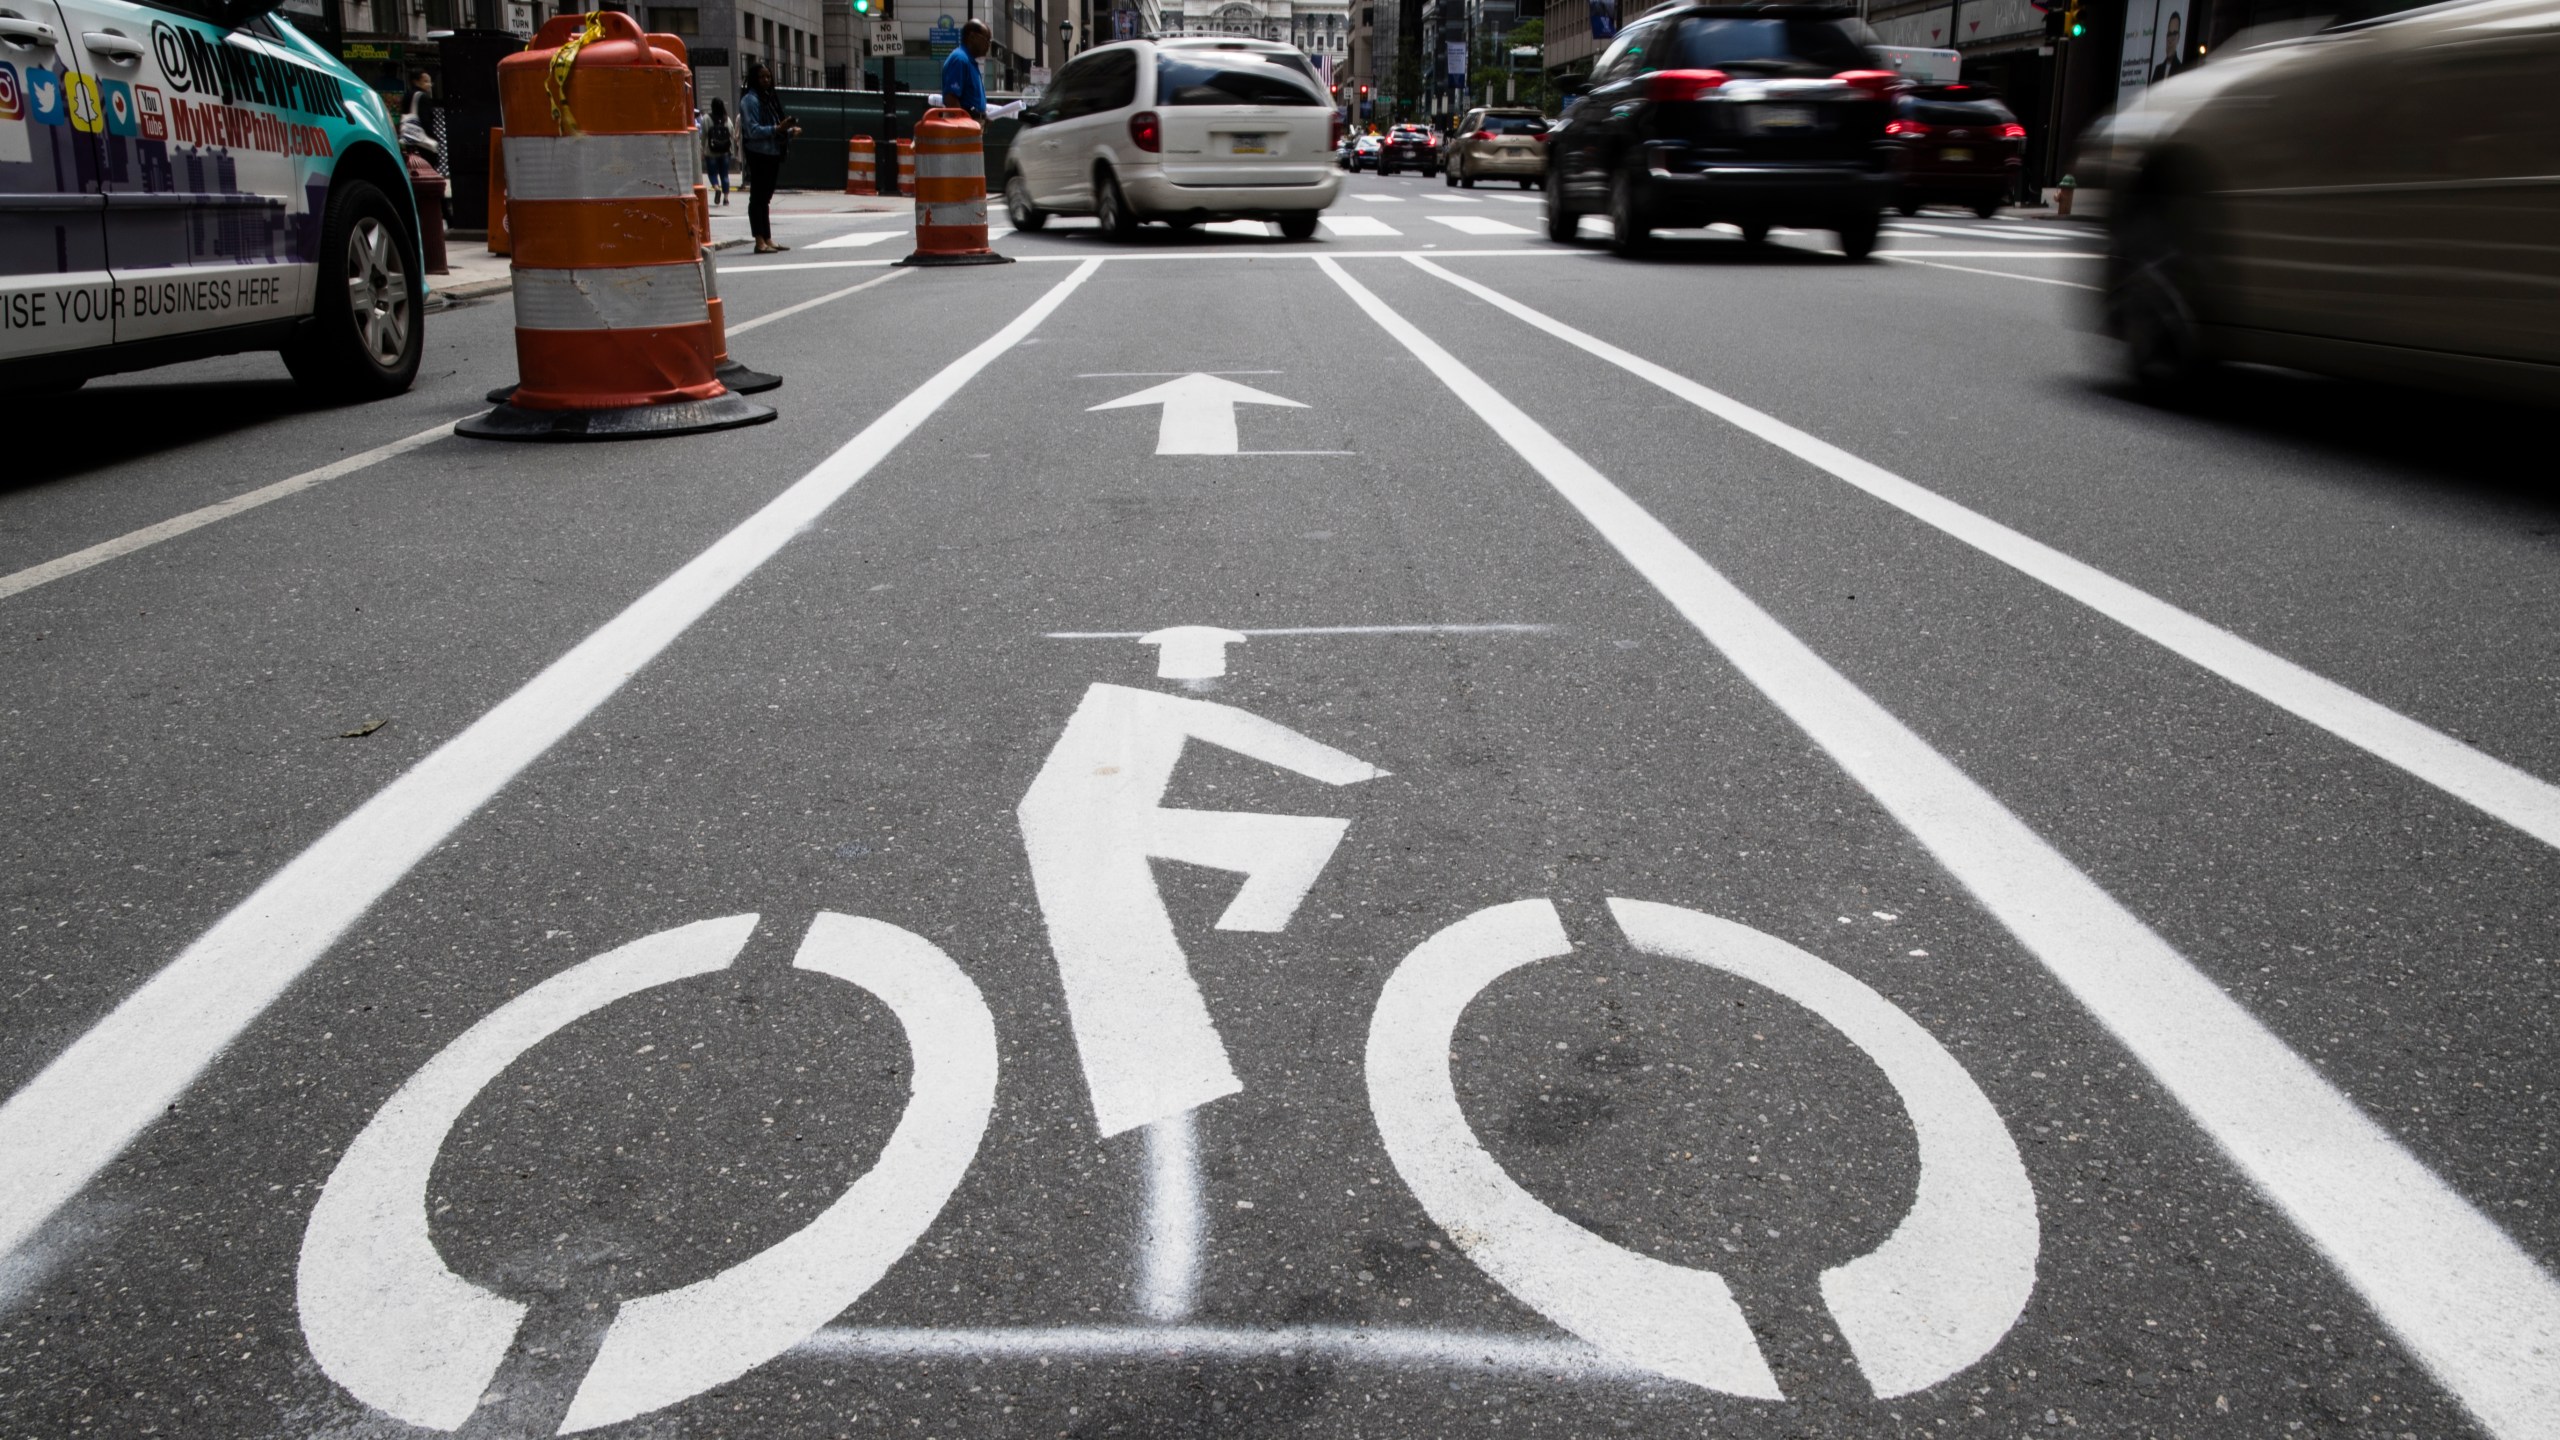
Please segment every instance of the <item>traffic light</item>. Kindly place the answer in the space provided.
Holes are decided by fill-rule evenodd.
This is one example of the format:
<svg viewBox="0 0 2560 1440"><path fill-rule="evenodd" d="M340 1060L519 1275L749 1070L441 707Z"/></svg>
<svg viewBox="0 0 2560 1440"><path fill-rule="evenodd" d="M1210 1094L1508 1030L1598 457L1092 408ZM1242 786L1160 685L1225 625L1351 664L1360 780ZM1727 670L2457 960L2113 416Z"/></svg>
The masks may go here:
<svg viewBox="0 0 2560 1440"><path fill-rule="evenodd" d="M2086 27L2081 18L2081 0L2069 0L2064 19L2064 27L2067 38L2080 38L2086 34Z"/></svg>
<svg viewBox="0 0 2560 1440"><path fill-rule="evenodd" d="M852 9L855 14L866 16L871 13L873 6L873 0L852 0Z"/></svg>
<svg viewBox="0 0 2560 1440"><path fill-rule="evenodd" d="M1360 85L1359 90L1360 98L1364 103L1369 100L1371 92L1371 86L1365 82Z"/></svg>

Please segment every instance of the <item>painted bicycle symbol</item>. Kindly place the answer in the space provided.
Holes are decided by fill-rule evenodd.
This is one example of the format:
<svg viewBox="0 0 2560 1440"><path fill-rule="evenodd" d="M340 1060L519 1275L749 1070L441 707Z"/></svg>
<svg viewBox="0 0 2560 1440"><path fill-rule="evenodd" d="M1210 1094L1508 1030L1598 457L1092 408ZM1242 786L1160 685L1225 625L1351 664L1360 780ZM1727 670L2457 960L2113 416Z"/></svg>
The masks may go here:
<svg viewBox="0 0 2560 1440"><path fill-rule="evenodd" d="M1179 860L1243 876L1216 928L1268 934L1285 930L1349 829L1343 818L1172 808L1162 802L1187 746L1207 744L1334 786L1357 785L1387 772L1272 720L1204 699L1097 682L1085 694L1016 811L1099 1133L1187 1124L1191 1111L1243 1089L1150 871L1152 859ZM804 933L793 966L867 990L898 1019L915 1062L911 1095L878 1161L803 1228L714 1276L622 1303L569 1405L559 1433L591 1430L678 1403L773 1360L859 1300L926 1234L972 1165L994 1110L999 1066L996 1017L968 974L932 942L878 919L821 912ZM508 1066L566 1026L625 997L728 967L744 949L759 917L741 914L660 931L568 968L496 1009L423 1064L385 1103L341 1157L309 1219L297 1277L301 1319L313 1356L351 1394L392 1416L439 1431L463 1426L504 1361L529 1308L450 1271L429 1238L428 1178L455 1123ZM1373 1009L1363 1062L1372 1114L1395 1169L1429 1215L1488 1278L1616 1363L1736 1396L1785 1399L1732 1290L1715 1272L1653 1258L1607 1240L1551 1209L1505 1173L1461 1111L1450 1066L1452 1035L1467 1005L1503 977L1573 949L1552 903L1527 898L1467 914L1416 945L1391 974ZM1885 1398L1931 1387L1983 1357L2013 1326L2032 1294L2040 1236L2034 1193L2011 1134L1970 1074L1922 1025L1858 978L1777 937L1678 905L1613 897L1610 917L1635 951L1707 967L1771 991L1818 1016L1878 1065L1916 1132L1920 1176L1910 1208L1883 1243L1821 1274L1820 1296L1873 1392Z"/></svg>

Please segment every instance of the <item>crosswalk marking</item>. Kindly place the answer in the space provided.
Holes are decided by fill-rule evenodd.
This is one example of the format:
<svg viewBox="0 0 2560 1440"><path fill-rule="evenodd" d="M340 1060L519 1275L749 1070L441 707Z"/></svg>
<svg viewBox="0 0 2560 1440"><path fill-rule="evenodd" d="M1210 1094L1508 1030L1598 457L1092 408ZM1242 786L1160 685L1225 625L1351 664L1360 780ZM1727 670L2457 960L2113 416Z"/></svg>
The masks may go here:
<svg viewBox="0 0 2560 1440"><path fill-rule="evenodd" d="M1988 226L1954 226L1901 221L1886 226L1888 232L1910 233L2005 241L2028 244L2052 243L2057 240L2085 240L2091 237L2061 232L2048 232L2039 230L1995 229Z"/></svg>
<svg viewBox="0 0 2560 1440"><path fill-rule="evenodd" d="M1535 194L1521 194L1517 195L1496 195L1487 198L1511 203L1530 204L1543 204L1543 197Z"/></svg>
<svg viewBox="0 0 2560 1440"><path fill-rule="evenodd" d="M810 243L799 248L813 250L818 249L863 247L883 242L903 234L902 230L894 229L870 232L856 232Z"/></svg>
<svg viewBox="0 0 2560 1440"><path fill-rule="evenodd" d="M1321 217L1321 223L1330 233L1345 237L1396 237L1403 233L1374 216L1325 216Z"/></svg>
<svg viewBox="0 0 2560 1440"><path fill-rule="evenodd" d="M1271 233L1265 222L1249 220L1234 220L1206 223L1198 227L1201 232L1243 236L1258 239L1268 239Z"/></svg>
<svg viewBox="0 0 2560 1440"><path fill-rule="evenodd" d="M1500 235L1529 235L1531 231L1523 227L1481 216L1436 216L1428 217L1442 225L1465 234L1477 236Z"/></svg>
<svg viewBox="0 0 2560 1440"><path fill-rule="evenodd" d="M1364 193L1351 197L1371 203L1404 203L1404 197Z"/></svg>

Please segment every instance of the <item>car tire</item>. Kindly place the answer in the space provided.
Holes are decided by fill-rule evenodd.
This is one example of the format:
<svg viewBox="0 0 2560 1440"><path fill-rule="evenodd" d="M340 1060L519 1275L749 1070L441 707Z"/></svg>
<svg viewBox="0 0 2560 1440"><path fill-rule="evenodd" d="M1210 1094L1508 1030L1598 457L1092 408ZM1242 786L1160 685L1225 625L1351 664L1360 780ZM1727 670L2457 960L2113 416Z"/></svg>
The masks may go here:
<svg viewBox="0 0 2560 1440"><path fill-rule="evenodd" d="M1979 218L1987 220L1995 217L2003 207L2003 201L1995 197L1979 201L1972 207L1974 212Z"/></svg>
<svg viewBox="0 0 2560 1440"><path fill-rule="evenodd" d="M1109 240L1126 243L1135 237L1141 221L1131 209L1121 188L1112 172L1105 168L1097 174L1096 218L1103 235Z"/></svg>
<svg viewBox="0 0 2560 1440"><path fill-rule="evenodd" d="M2116 223L2109 327L2125 342L2128 374L2153 399L2177 404L2191 400L2218 366L2194 303L2191 249L2172 200L2156 194L2138 197Z"/></svg>
<svg viewBox="0 0 2560 1440"><path fill-rule="evenodd" d="M1045 226L1049 216L1032 202L1025 177L1017 168L1009 172L1004 187L1004 198L1009 221L1015 230L1025 232L1036 232Z"/></svg>
<svg viewBox="0 0 2560 1440"><path fill-rule="evenodd" d="M1610 216L1613 229L1611 249L1621 257L1633 257L1643 255L1651 248L1652 236L1650 219L1644 213L1638 189L1635 165L1631 162L1620 165L1612 184Z"/></svg>
<svg viewBox="0 0 2560 1440"><path fill-rule="evenodd" d="M330 198L322 230L316 294L311 317L280 353L291 374L305 390L329 400L360 401L386 398L409 390L419 369L423 351L423 295L412 266L412 244L406 217L376 185L352 178L336 188Z"/></svg>
<svg viewBox="0 0 2560 1440"><path fill-rule="evenodd" d="M1561 169L1551 167L1545 188L1546 199L1545 212L1548 239L1558 243L1571 243L1578 238L1581 215L1571 207L1564 188Z"/></svg>
<svg viewBox="0 0 2560 1440"><path fill-rule="evenodd" d="M1772 227L1768 221L1746 221L1739 226L1745 244L1752 247L1761 247L1767 243Z"/></svg>
<svg viewBox="0 0 2560 1440"><path fill-rule="evenodd" d="M1539 183L1528 178L1524 177L1517 181L1519 188L1525 191L1533 188Z"/></svg>
<svg viewBox="0 0 2560 1440"><path fill-rule="evenodd" d="M1390 176L1394 173L1393 167L1382 162L1378 165L1376 173L1382 178Z"/></svg>
<svg viewBox="0 0 2560 1440"><path fill-rule="evenodd" d="M1905 217L1913 217L1917 215L1922 207L1918 201L1904 200L1896 202L1895 209Z"/></svg>
<svg viewBox="0 0 2560 1440"><path fill-rule="evenodd" d="M1862 218L1843 222L1836 232L1840 248L1850 261L1864 261L1872 254L1880 236L1880 216L1871 214Z"/></svg>
<svg viewBox="0 0 2560 1440"><path fill-rule="evenodd" d="M1457 176L1457 184L1463 188L1474 188L1476 183L1476 177L1462 171Z"/></svg>
<svg viewBox="0 0 2560 1440"><path fill-rule="evenodd" d="M1293 241L1305 241L1313 238L1317 230L1319 215L1313 211L1288 212L1279 217L1276 223L1283 238Z"/></svg>
<svg viewBox="0 0 2560 1440"><path fill-rule="evenodd" d="M1456 188L1459 183L1456 172L1453 168L1443 171L1444 184L1449 188Z"/></svg>

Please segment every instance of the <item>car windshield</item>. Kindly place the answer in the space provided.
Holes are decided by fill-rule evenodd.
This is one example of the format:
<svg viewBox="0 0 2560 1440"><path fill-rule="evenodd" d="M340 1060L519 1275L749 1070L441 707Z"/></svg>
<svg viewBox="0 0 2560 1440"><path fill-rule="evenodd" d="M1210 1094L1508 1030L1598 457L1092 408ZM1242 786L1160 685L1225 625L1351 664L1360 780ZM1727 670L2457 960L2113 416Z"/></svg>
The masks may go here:
<svg viewBox="0 0 2560 1440"><path fill-rule="evenodd" d="M1541 118L1526 116L1491 115L1484 117L1479 129L1501 136L1534 135L1544 133L1547 128L1546 122Z"/></svg>
<svg viewBox="0 0 2560 1440"><path fill-rule="evenodd" d="M1166 51L1159 54L1157 104L1168 106L1270 105L1275 106L1322 106L1327 103L1310 82L1293 69L1267 61L1266 57L1248 52L1194 52Z"/></svg>
<svg viewBox="0 0 2560 1440"><path fill-rule="evenodd" d="M1669 44L1647 57L1661 68L1718 69L1756 74L1826 75L1873 66L1873 58L1849 31L1836 21L1798 18L1735 18L1704 16L1683 21Z"/></svg>

